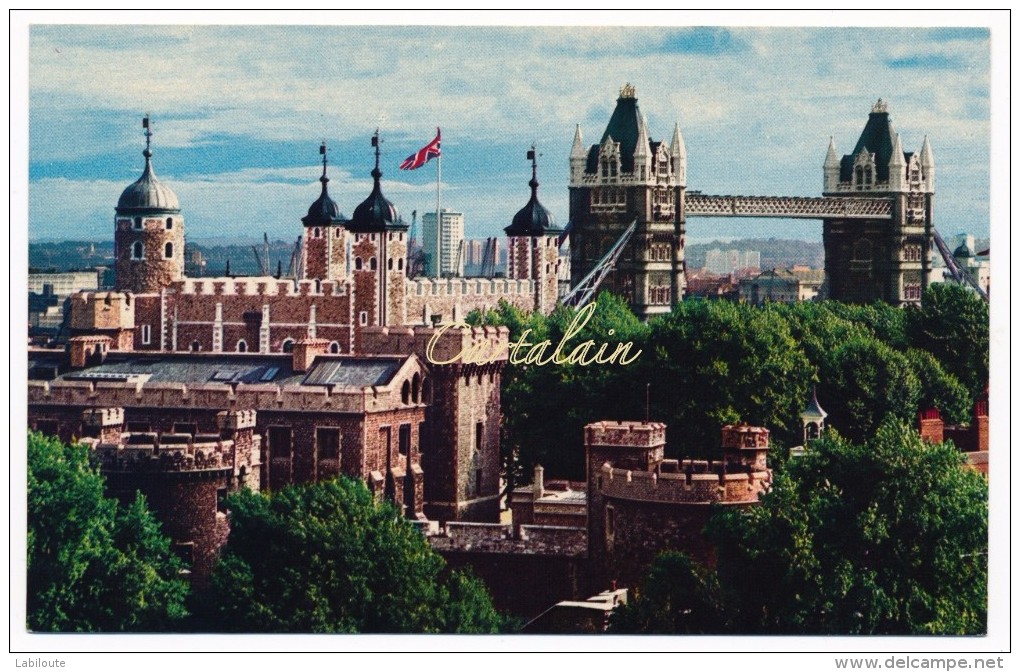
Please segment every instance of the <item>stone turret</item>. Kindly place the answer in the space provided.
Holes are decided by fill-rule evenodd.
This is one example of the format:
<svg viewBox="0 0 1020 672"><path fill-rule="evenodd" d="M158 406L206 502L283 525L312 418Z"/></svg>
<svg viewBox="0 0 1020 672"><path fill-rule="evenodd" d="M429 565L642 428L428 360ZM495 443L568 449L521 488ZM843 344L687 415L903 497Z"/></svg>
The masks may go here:
<svg viewBox="0 0 1020 672"><path fill-rule="evenodd" d="M576 127L573 143L570 155L570 176L571 181L579 181L585 170L587 151L583 144L581 129L579 123Z"/></svg>
<svg viewBox="0 0 1020 672"><path fill-rule="evenodd" d="M921 165L923 173L924 181L927 193L934 193L935 189L935 162L929 139L925 134L920 156Z"/></svg>
<svg viewBox="0 0 1020 672"><path fill-rule="evenodd" d="M906 182L906 163L902 145L899 134L896 132L893 148L889 162L889 190L895 192L904 190Z"/></svg>
<svg viewBox="0 0 1020 672"><path fill-rule="evenodd" d="M824 176L823 193L837 192L840 179L840 161L836 149L833 137L830 136L830 140L825 161L823 166Z"/></svg>
<svg viewBox="0 0 1020 672"><path fill-rule="evenodd" d="M680 129L679 122L676 122L673 135L670 146L670 151L673 161L673 169L675 176L677 186L686 188L687 153L684 139Z"/></svg>

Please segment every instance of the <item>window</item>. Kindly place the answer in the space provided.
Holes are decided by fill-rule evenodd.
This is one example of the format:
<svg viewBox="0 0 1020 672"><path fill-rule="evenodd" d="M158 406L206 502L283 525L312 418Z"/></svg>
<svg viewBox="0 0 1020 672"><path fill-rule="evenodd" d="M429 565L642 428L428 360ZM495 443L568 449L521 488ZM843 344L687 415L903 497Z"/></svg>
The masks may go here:
<svg viewBox="0 0 1020 672"><path fill-rule="evenodd" d="M144 260L144 244L140 241L136 241L132 246L131 258L135 260Z"/></svg>
<svg viewBox="0 0 1020 672"><path fill-rule="evenodd" d="M391 258L387 260L388 270L393 270L393 259Z"/></svg>
<svg viewBox="0 0 1020 672"><path fill-rule="evenodd" d="M362 270L363 263L361 258L356 256L354 260L354 264L355 270Z"/></svg>
<svg viewBox="0 0 1020 672"><path fill-rule="evenodd" d="M340 345L337 341L330 342L329 350L331 354L339 354L341 351Z"/></svg>
<svg viewBox="0 0 1020 672"><path fill-rule="evenodd" d="M360 311L359 316L359 322L361 326L368 326L368 315L367 311Z"/></svg>
<svg viewBox="0 0 1020 672"><path fill-rule="evenodd" d="M370 265L370 270L374 270L373 271L377 270L378 264L377 265L377 260L375 257L371 257L369 261Z"/></svg>
<svg viewBox="0 0 1020 672"><path fill-rule="evenodd" d="M322 237L322 233L320 228L316 226L313 230L313 238L320 238Z"/></svg>
<svg viewBox="0 0 1020 672"><path fill-rule="evenodd" d="M197 423L193 422L175 422L173 425L173 433L178 434L188 434L193 435L197 434Z"/></svg>
<svg viewBox="0 0 1020 672"><path fill-rule="evenodd" d="M398 260L398 270L403 270L403 260L404 259L400 258Z"/></svg>
<svg viewBox="0 0 1020 672"><path fill-rule="evenodd" d="M149 345L151 342L151 326L147 324L143 324L141 327L141 341L143 345Z"/></svg>
<svg viewBox="0 0 1020 672"><path fill-rule="evenodd" d="M237 352L242 353L247 352L248 348L246 341L243 339L241 339L237 342L236 349Z"/></svg>
<svg viewBox="0 0 1020 672"><path fill-rule="evenodd" d="M482 448L483 439L484 431L484 422L477 422L475 428L475 439L474 448L476 452L480 452Z"/></svg>
<svg viewBox="0 0 1020 672"><path fill-rule="evenodd" d="M410 391L411 387L409 381L405 380L402 386L401 391L401 403L407 405L410 401Z"/></svg>
<svg viewBox="0 0 1020 672"><path fill-rule="evenodd" d="M226 487L217 488L216 509L217 512L226 513L227 508L226 505L226 500L228 492Z"/></svg>
<svg viewBox="0 0 1020 672"><path fill-rule="evenodd" d="M133 228L137 230L141 230L143 228L142 225L143 221L141 217L139 216L140 217L135 217L133 221Z"/></svg>
<svg viewBox="0 0 1020 672"><path fill-rule="evenodd" d="M289 458L291 455L292 432L290 426L270 426L268 429L268 439L270 455L274 458Z"/></svg>
<svg viewBox="0 0 1020 672"><path fill-rule="evenodd" d="M190 345L190 350L193 352L199 352L201 348L200 342L197 340L193 340Z"/></svg>
<svg viewBox="0 0 1020 672"><path fill-rule="evenodd" d="M607 540L612 540L615 534L615 509L611 506L607 506L605 516L605 531Z"/></svg>
<svg viewBox="0 0 1020 672"><path fill-rule="evenodd" d="M281 349L283 353L292 353L294 348L294 339L288 338L283 341Z"/></svg>
<svg viewBox="0 0 1020 672"><path fill-rule="evenodd" d="M326 460L335 460L339 459L340 453L340 428L316 428L316 441L319 459Z"/></svg>
<svg viewBox="0 0 1020 672"><path fill-rule="evenodd" d="M338 228L336 228L335 231L335 238L339 238L341 237L342 229Z"/></svg>
<svg viewBox="0 0 1020 672"><path fill-rule="evenodd" d="M164 255L166 259L172 259L174 251L173 244L172 242L168 242L165 244Z"/></svg>
<svg viewBox="0 0 1020 672"><path fill-rule="evenodd" d="M398 439L398 449L400 454L404 456L408 455L411 443L411 424L403 424L399 426Z"/></svg>
<svg viewBox="0 0 1020 672"><path fill-rule="evenodd" d="M173 219L172 217L168 217L166 221L166 230L172 230L173 228Z"/></svg>
<svg viewBox="0 0 1020 672"><path fill-rule="evenodd" d="M421 378L419 373L415 373L412 379L411 394L411 398L413 403L418 403L419 399L421 384Z"/></svg>

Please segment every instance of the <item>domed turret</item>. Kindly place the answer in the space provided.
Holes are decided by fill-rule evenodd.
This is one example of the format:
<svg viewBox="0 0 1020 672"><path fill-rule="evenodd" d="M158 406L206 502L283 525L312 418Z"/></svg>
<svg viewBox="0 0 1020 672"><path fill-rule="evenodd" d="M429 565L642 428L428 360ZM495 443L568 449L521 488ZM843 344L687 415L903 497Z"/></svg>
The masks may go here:
<svg viewBox="0 0 1020 672"><path fill-rule="evenodd" d="M143 211L155 213L160 212L176 213L180 211L180 205L177 195L157 178L152 167L152 153L150 143L151 133L148 129L148 117L143 121L146 132L146 147L143 153L145 160L145 166L141 177L125 189L119 198L116 210L119 214L132 214Z"/></svg>
<svg viewBox="0 0 1020 672"><path fill-rule="evenodd" d="M116 289L141 294L159 292L183 277L184 263L184 219L181 215L179 200L174 192L156 178L152 165L151 136L148 115L142 119L146 138L145 165L142 176L123 191L115 209Z"/></svg>
<svg viewBox="0 0 1020 672"><path fill-rule="evenodd" d="M534 145L528 153L528 157L532 162L533 173L529 185L531 189L531 197L528 203L513 216L511 225L504 229L507 236L536 236L549 235L561 233L562 229L556 226L552 215L538 200L537 191L539 184L537 180L537 165Z"/></svg>
<svg viewBox="0 0 1020 672"><path fill-rule="evenodd" d="M406 230L408 227L399 216L397 209L381 192L381 179L382 173L379 168L379 140L377 131L373 138L373 145L375 149L375 166L371 174L374 181L373 189L370 195L355 208L353 215L346 227L351 231L357 233L371 233L394 229Z"/></svg>
<svg viewBox="0 0 1020 672"><path fill-rule="evenodd" d="M336 202L331 199L328 193L328 187L326 145L324 141L320 147L320 153L323 158L323 171L319 180L322 186L321 194L317 200L313 202L309 208L306 216L301 219L305 227L323 227L342 222L343 217Z"/></svg>

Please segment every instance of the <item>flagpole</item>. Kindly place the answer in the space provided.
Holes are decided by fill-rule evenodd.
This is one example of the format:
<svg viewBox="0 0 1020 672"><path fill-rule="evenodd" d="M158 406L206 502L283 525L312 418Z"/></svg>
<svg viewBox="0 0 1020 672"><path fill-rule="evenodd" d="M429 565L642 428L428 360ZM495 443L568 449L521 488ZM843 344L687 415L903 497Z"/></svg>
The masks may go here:
<svg viewBox="0 0 1020 672"><path fill-rule="evenodd" d="M441 175L442 154L441 152L437 158L437 175L436 210L436 251L435 276L437 279L442 277L442 273L441 269L442 265L441 236L441 199L440 195Z"/></svg>

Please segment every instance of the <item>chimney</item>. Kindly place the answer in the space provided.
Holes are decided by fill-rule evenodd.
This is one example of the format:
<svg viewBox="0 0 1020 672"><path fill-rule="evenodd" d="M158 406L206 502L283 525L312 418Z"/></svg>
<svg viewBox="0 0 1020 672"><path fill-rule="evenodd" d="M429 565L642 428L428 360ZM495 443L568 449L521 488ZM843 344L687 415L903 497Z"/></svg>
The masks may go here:
<svg viewBox="0 0 1020 672"><path fill-rule="evenodd" d="M71 368L79 369L100 364L105 360L113 340L107 336L77 336L71 338L69 344L70 364Z"/></svg>
<svg viewBox="0 0 1020 672"><path fill-rule="evenodd" d="M944 423L938 410L933 408L919 413L919 432L922 439L929 443L938 444L944 442Z"/></svg>
<svg viewBox="0 0 1020 672"><path fill-rule="evenodd" d="M533 493L533 498L537 500L544 496L544 469L540 464L536 464L534 470Z"/></svg>
<svg viewBox="0 0 1020 672"><path fill-rule="evenodd" d="M292 367L294 372L306 372L312 365L317 356L326 354L328 352L329 342L323 339L301 339L294 344L293 351Z"/></svg>

